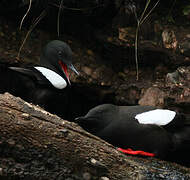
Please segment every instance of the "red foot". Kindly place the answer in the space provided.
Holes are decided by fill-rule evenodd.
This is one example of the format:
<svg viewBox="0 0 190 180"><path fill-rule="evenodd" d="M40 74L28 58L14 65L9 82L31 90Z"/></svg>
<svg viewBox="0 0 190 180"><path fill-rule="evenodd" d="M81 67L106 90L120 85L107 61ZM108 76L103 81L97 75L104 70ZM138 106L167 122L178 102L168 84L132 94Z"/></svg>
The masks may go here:
<svg viewBox="0 0 190 180"><path fill-rule="evenodd" d="M138 150L139 151L134 151L131 149L130 148L126 149L118 148L117 150L122 152L126 154L135 155L139 155L153 157L156 155L153 153L146 152Z"/></svg>

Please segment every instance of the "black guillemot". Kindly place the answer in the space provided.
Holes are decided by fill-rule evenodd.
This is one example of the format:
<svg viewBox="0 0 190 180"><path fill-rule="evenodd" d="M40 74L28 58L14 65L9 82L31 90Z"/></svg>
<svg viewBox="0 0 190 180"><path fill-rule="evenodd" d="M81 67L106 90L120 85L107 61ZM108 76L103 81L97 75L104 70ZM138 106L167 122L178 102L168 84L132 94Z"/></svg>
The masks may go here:
<svg viewBox="0 0 190 180"><path fill-rule="evenodd" d="M91 109L85 116L76 118L75 121L77 123L83 128L89 132L103 139L113 145L120 148L118 149L129 154L138 154L150 156L155 156L161 158L167 158L171 154L175 152L189 152L190 148L190 119L183 114L178 113L174 111L163 109L158 109L154 107L148 106L118 106L110 104L104 104Z"/></svg>
<svg viewBox="0 0 190 180"><path fill-rule="evenodd" d="M0 66L0 93L8 92L16 96L18 96L29 102L40 105L43 107L49 107L49 103L53 107L56 102L56 100L60 98L64 91L63 90L71 84L69 79L68 70L69 68L77 74L79 74L72 64L72 52L70 47L65 42L58 40L53 40L44 47L40 57L40 64L35 66L25 67L11 67L4 64Z"/></svg>

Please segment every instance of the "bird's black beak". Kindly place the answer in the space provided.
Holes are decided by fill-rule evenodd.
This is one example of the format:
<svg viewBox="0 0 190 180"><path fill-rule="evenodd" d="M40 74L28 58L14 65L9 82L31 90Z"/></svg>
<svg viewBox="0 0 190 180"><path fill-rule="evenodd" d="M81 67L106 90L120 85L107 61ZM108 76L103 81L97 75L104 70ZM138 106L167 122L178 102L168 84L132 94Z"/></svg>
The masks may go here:
<svg viewBox="0 0 190 180"><path fill-rule="evenodd" d="M68 67L70 69L78 75L79 75L79 73L72 64L69 64Z"/></svg>
<svg viewBox="0 0 190 180"><path fill-rule="evenodd" d="M78 117L74 119L74 122L76 122L80 120L81 118L82 117Z"/></svg>
<svg viewBox="0 0 190 180"><path fill-rule="evenodd" d="M62 70L66 77L69 84L70 85L71 85L70 78L69 80L68 68L75 72L78 76L79 74L77 70L76 70L72 64L68 64L68 65L64 63L61 61L59 61L60 67L61 65Z"/></svg>
<svg viewBox="0 0 190 180"><path fill-rule="evenodd" d="M85 122L84 119L85 121L85 117L83 116L79 117L78 117L74 119L74 122L80 124L81 122Z"/></svg>

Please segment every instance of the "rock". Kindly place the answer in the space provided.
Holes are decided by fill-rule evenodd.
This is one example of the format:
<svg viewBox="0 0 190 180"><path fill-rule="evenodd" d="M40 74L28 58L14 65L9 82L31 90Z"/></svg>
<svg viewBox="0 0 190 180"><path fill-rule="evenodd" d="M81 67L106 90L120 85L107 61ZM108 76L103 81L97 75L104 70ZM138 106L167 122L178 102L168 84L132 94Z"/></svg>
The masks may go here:
<svg viewBox="0 0 190 180"><path fill-rule="evenodd" d="M182 66L182 67L177 68L177 70L172 73L168 73L166 76L166 86L171 87L175 86L175 85L177 86L178 85L182 87L182 88L186 86L187 87L189 87L190 85L190 66L186 67Z"/></svg>
<svg viewBox="0 0 190 180"><path fill-rule="evenodd" d="M190 81L190 66L186 67L179 67L177 70L184 79L184 80L189 81Z"/></svg>
<svg viewBox="0 0 190 180"><path fill-rule="evenodd" d="M171 107L178 111L185 113L189 113L190 95L190 66L180 66L182 67L178 67L176 71L167 74L165 80L165 84L164 89L162 85L157 88L161 89L162 88L165 94L163 98L164 98L164 107ZM145 102L147 101L145 100L144 100Z"/></svg>
<svg viewBox="0 0 190 180"><path fill-rule="evenodd" d="M93 73L92 72L91 77L95 80L96 80L100 83L102 84L100 85L109 85L107 86L111 85L111 82L113 78L114 74L114 73L111 68L106 67L106 66L103 65L95 69Z"/></svg>
<svg viewBox="0 0 190 180"><path fill-rule="evenodd" d="M139 101L139 104L143 106L147 105L149 106L164 107L164 100L165 96L166 96L164 92L158 88L154 87L151 87L147 89L142 97Z"/></svg>
<svg viewBox="0 0 190 180"><path fill-rule="evenodd" d="M101 177L100 180L111 180L107 177Z"/></svg>
<svg viewBox="0 0 190 180"><path fill-rule="evenodd" d="M172 73L168 73L166 76L166 86L171 86L179 84L179 75L178 71L176 71Z"/></svg>
<svg viewBox="0 0 190 180"><path fill-rule="evenodd" d="M83 66L81 70L85 73L90 76L92 73L92 69L90 67L84 66Z"/></svg>
<svg viewBox="0 0 190 180"><path fill-rule="evenodd" d="M176 36L173 30L169 29L165 29L162 33L162 38L164 47L168 49L171 49L175 51L177 47L178 42L176 38Z"/></svg>
<svg viewBox="0 0 190 180"><path fill-rule="evenodd" d="M119 104L126 105L126 104L135 105L137 104L140 97L140 94L141 92L139 88L133 85L129 86L125 84L124 84L120 86L117 92L117 94L116 99Z"/></svg>
<svg viewBox="0 0 190 180"><path fill-rule="evenodd" d="M90 161L91 165L93 165L95 167L104 168L102 169L107 169L107 168L102 162L95 160L97 159L92 158Z"/></svg>
<svg viewBox="0 0 190 180"><path fill-rule="evenodd" d="M188 56L190 56L190 38L186 39L180 44L180 52L185 55Z"/></svg>

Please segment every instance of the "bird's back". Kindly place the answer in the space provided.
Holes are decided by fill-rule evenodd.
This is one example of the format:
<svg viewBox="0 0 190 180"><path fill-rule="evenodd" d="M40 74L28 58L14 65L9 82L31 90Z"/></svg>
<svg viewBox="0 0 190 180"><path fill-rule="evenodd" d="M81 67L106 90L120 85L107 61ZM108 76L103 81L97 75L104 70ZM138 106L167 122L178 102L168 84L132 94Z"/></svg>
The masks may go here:
<svg viewBox="0 0 190 180"><path fill-rule="evenodd" d="M30 95L29 95L34 87L35 85L31 77L27 76L23 76L23 74L17 72L8 68L8 67L4 65L0 65L0 93L3 93L8 92L14 95L14 96L18 96L26 100Z"/></svg>

